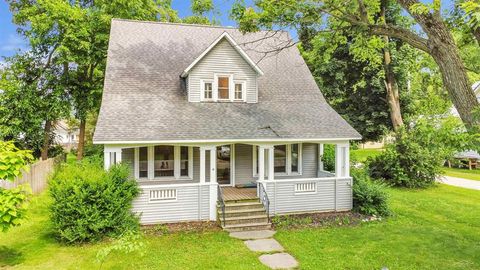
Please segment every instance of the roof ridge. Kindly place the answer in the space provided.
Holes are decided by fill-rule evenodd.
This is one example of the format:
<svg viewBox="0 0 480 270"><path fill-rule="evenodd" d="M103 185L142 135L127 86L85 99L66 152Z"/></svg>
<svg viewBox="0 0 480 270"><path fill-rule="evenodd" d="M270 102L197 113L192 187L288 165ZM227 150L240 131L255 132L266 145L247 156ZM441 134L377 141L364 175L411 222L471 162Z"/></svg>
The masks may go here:
<svg viewBox="0 0 480 270"><path fill-rule="evenodd" d="M192 27L211 28L236 29L237 30L240 28L232 26L210 25L197 24L181 23L170 22L154 21L136 20L132 19L114 18L113 17L112 21L122 21L138 23L160 24L169 25L189 26Z"/></svg>

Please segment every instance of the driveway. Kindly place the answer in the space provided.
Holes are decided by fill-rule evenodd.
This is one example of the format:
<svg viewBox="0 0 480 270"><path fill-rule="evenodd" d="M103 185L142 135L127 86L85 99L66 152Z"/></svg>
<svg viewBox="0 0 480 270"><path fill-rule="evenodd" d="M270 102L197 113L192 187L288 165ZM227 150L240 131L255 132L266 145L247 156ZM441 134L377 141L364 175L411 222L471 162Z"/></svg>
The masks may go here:
<svg viewBox="0 0 480 270"><path fill-rule="evenodd" d="M466 179L448 176L441 176L437 181L444 184L471 189L480 190L480 181Z"/></svg>

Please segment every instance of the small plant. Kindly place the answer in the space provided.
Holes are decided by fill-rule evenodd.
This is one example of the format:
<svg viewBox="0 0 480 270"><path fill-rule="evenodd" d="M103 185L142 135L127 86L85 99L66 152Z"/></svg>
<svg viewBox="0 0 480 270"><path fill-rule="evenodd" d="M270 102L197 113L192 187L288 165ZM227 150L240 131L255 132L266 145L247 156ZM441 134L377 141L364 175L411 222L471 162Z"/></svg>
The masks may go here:
<svg viewBox="0 0 480 270"><path fill-rule="evenodd" d="M70 243L86 242L99 240L105 236L118 236L128 230L139 230L138 218L130 211L133 200L139 192L136 182L129 178L129 169L124 166L114 166L107 172L96 162L86 159L80 163L66 164L58 169L50 182L49 192L54 200L50 208L51 218L55 232L60 240Z"/></svg>
<svg viewBox="0 0 480 270"><path fill-rule="evenodd" d="M375 182L370 179L366 173L362 170L352 170L353 182L353 210L362 214L368 215L385 216L390 215L390 211L388 205L388 194L385 185L379 182Z"/></svg>
<svg viewBox="0 0 480 270"><path fill-rule="evenodd" d="M153 227L153 231L155 234L164 235L169 233L168 227L164 224L158 224Z"/></svg>
<svg viewBox="0 0 480 270"><path fill-rule="evenodd" d="M99 250L96 255L96 259L100 264L99 269L101 269L108 256L114 252L121 252L125 254L128 254L133 252L142 250L145 245L141 236L138 231L133 231L129 230L125 232L117 239L111 244ZM139 255L143 255L143 253Z"/></svg>
<svg viewBox="0 0 480 270"><path fill-rule="evenodd" d="M20 186L10 189L5 189L0 187L0 229L3 233L12 227L20 225L21 221L24 217L26 212L26 202L30 193L29 187L25 186ZM18 149L13 142L8 142L0 141L0 179L7 181L13 182L17 176L21 176L21 169L27 169L27 165L29 161L34 160L31 151Z"/></svg>

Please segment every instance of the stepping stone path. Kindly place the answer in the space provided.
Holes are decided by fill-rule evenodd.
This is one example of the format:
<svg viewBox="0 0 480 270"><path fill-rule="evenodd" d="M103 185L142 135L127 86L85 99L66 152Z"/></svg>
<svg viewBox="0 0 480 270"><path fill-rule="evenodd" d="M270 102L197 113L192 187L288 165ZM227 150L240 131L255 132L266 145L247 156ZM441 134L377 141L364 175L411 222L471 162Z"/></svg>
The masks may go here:
<svg viewBox="0 0 480 270"><path fill-rule="evenodd" d="M271 230L264 230L260 231L250 231L234 232L230 233L231 237L239 239L244 240L245 245L252 251L257 252L267 253L269 254L264 254L259 257L260 262L272 269L292 269L298 267L298 263L293 256L287 253L283 252L284 248L273 238L275 231Z"/></svg>

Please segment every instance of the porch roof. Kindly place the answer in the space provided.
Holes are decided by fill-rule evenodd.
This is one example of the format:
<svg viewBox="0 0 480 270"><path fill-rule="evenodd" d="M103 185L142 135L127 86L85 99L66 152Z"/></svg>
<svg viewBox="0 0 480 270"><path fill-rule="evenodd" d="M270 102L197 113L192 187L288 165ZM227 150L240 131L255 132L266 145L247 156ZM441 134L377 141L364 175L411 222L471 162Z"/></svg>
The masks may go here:
<svg viewBox="0 0 480 270"><path fill-rule="evenodd" d="M293 46L265 57L264 52L285 43L289 34L285 32L273 33L274 37L265 39L266 32L243 35L236 29L229 28L119 20L113 20L108 53L105 83L101 108L94 136L94 143L137 142L146 142L176 140L217 140L300 139L359 139L361 136L327 104L297 48ZM188 102L184 82L180 77L183 70L223 32L227 32L259 67L265 75L258 77L258 103L253 104L241 103L200 103Z"/></svg>

